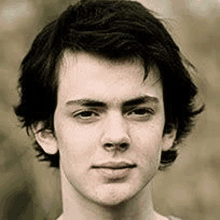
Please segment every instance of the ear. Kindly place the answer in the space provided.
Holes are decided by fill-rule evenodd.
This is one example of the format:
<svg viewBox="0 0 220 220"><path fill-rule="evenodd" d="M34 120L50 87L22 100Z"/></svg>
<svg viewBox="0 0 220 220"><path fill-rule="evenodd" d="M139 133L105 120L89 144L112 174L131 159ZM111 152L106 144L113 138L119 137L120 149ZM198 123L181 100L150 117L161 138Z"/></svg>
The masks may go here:
<svg viewBox="0 0 220 220"><path fill-rule="evenodd" d="M173 145L174 142L176 137L177 130L173 125L172 129L169 130L169 133L164 133L163 137L163 141L162 150L165 151L169 150Z"/></svg>
<svg viewBox="0 0 220 220"><path fill-rule="evenodd" d="M42 130L43 126L43 122L40 122L33 126L32 125L32 130L34 134L35 138L38 143L43 149L47 154L53 154L57 153L58 150L56 137L54 135L51 131L46 129L44 130Z"/></svg>

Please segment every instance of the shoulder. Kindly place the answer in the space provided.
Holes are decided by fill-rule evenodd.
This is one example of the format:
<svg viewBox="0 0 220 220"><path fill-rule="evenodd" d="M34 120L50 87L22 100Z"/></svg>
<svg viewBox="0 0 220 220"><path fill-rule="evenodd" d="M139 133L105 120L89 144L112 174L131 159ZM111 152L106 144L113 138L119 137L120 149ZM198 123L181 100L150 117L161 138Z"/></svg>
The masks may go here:
<svg viewBox="0 0 220 220"><path fill-rule="evenodd" d="M61 215L55 220L63 220L63 215Z"/></svg>
<svg viewBox="0 0 220 220"><path fill-rule="evenodd" d="M160 214L155 211L154 214L154 220L181 220L181 219L170 215L170 216L167 217Z"/></svg>
<svg viewBox="0 0 220 220"><path fill-rule="evenodd" d="M172 216L168 216L168 219L171 220L180 220L182 219Z"/></svg>

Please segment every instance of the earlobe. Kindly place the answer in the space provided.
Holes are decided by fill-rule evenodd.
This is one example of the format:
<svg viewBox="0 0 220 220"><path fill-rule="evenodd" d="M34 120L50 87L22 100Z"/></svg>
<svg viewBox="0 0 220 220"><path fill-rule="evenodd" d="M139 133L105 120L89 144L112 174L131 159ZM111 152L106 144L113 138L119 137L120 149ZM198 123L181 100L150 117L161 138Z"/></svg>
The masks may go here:
<svg viewBox="0 0 220 220"><path fill-rule="evenodd" d="M168 133L165 133L163 137L163 143L162 150L165 151L169 150L173 145L176 137L177 130L178 129L174 128Z"/></svg>
<svg viewBox="0 0 220 220"><path fill-rule="evenodd" d="M57 153L58 150L57 146L57 142L55 137L51 131L46 129L44 130L42 130L43 126L42 122L41 122L36 125L37 126L32 126L32 130L34 134L34 136L39 145L40 145L47 154L53 154Z"/></svg>

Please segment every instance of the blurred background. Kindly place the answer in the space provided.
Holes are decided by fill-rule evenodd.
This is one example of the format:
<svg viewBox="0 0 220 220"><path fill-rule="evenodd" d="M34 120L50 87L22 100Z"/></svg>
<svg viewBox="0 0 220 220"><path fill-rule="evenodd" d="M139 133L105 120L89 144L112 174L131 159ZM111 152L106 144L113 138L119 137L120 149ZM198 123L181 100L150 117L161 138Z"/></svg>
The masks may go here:
<svg viewBox="0 0 220 220"><path fill-rule="evenodd" d="M219 147L220 137L219 133L220 119L220 13L220 0L139 0L146 6L158 12L165 21L167 27L176 41L180 46L184 55L197 67L198 71L193 77L199 88L201 100L206 101L206 111L198 117L197 124L192 133L181 146L181 154L177 161L168 171L159 173L155 178L153 196L156 210L165 215L173 214L187 220L215 220L220 219L219 199L220 195L220 151ZM32 145L32 140L27 137L25 130L20 128L13 111L12 106L18 102L18 97L16 89L19 66L36 35L47 23L51 21L70 4L75 1L65 0L0 0L0 106L0 220L22 220L31 219L36 220L49 219L54 220L61 212L59 173L56 169L48 167L48 163L37 161Z"/></svg>

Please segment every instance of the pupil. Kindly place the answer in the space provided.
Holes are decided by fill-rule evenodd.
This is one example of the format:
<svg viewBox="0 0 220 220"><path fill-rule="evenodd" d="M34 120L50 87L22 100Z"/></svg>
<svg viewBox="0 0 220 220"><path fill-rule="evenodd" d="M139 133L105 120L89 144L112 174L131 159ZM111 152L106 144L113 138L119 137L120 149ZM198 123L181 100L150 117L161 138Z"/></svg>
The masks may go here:
<svg viewBox="0 0 220 220"><path fill-rule="evenodd" d="M92 113L90 112L83 112L81 115L85 117L88 117L92 115Z"/></svg>
<svg viewBox="0 0 220 220"><path fill-rule="evenodd" d="M146 110L145 112L145 109L140 109L135 111L137 112L135 113L140 114L145 114Z"/></svg>

